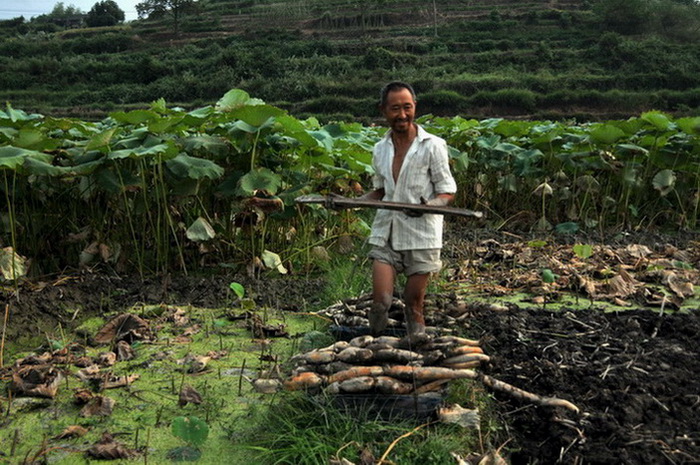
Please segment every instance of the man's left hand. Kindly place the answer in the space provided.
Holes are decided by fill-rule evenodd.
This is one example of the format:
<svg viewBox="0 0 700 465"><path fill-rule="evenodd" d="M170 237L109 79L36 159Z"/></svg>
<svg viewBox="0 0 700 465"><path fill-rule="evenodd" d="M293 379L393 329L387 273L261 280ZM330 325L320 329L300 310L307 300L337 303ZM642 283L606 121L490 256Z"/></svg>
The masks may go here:
<svg viewBox="0 0 700 465"><path fill-rule="evenodd" d="M449 198L447 197L442 197L438 196L430 200L427 200L423 197L420 198L422 204L430 206L440 207L447 206L449 202Z"/></svg>

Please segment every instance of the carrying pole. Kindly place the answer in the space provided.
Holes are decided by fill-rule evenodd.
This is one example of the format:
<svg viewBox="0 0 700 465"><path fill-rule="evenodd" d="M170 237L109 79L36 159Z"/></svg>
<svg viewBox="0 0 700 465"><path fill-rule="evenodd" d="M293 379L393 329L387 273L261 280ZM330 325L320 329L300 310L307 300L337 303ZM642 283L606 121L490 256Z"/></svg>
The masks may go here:
<svg viewBox="0 0 700 465"><path fill-rule="evenodd" d="M414 204L395 202L391 202L376 200L365 200L329 195L325 196L313 194L296 197L295 202L302 204L320 204L329 209L358 208L366 208L381 209L403 211L410 211L418 213L449 215L476 218L483 218L483 212L446 206L435 206L423 204Z"/></svg>

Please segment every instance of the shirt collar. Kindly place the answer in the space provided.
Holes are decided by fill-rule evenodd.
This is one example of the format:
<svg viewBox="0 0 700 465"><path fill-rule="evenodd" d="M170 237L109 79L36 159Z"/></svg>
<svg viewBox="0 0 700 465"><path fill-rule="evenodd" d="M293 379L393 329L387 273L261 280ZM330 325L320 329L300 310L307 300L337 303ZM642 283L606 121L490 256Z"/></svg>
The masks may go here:
<svg viewBox="0 0 700 465"><path fill-rule="evenodd" d="M426 131L420 125L416 124L417 130L416 138L419 142L423 142L422 141L430 136L430 134ZM391 136L392 130L388 130L385 135L384 138L386 140L391 141Z"/></svg>

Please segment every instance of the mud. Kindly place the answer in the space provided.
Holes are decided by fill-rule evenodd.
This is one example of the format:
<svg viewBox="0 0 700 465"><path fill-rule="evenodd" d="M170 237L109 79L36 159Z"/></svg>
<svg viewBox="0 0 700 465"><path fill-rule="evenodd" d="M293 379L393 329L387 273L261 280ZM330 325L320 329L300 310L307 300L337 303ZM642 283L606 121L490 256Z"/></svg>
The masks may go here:
<svg viewBox="0 0 700 465"><path fill-rule="evenodd" d="M118 276L93 273L77 273L72 275L23 283L18 291L8 286L0 295L0 308L8 308L8 322L6 340L11 341L30 335L52 333L60 325L66 331L77 325L82 319L98 315L112 314L135 305L175 304L211 308L223 307L234 301L235 295L228 285L234 281L243 285L247 298L252 298L258 305L278 308L288 311L298 311L308 304L314 304L314 297L323 286L323 278L290 277L285 279L257 279L239 275L191 276L171 276L153 277L142 279L138 276Z"/></svg>
<svg viewBox="0 0 700 465"><path fill-rule="evenodd" d="M502 415L516 444L510 444L512 464L551 463L582 464L657 464L700 463L700 382L697 375L700 365L700 321L697 314L660 314L649 311L634 311L607 313L591 310L550 313L545 311L509 310L504 312L477 312L470 319L471 329L481 335L484 350L492 356L492 363L484 371L502 380L544 396L555 396L572 401L582 410L580 415L527 405L495 393Z"/></svg>
<svg viewBox="0 0 700 465"><path fill-rule="evenodd" d="M665 464L700 463L700 321L697 310L661 313L658 309L604 313L593 308L550 311L527 309L510 305L498 311L473 309L466 320L468 335L481 338L483 348L493 359L483 372L523 389L542 395L567 399L581 408L580 414L526 404L503 394L494 393L498 414L506 426L505 439L511 438L504 448L512 464ZM239 281L259 304L297 311L313 303L323 285L323 278L252 279L234 275L203 277L169 276L142 280L136 276L130 277L84 273L65 277L25 283L20 289L19 300L8 287L0 296L0 305L9 309L7 340L12 341L24 334L55 330L59 322L65 329L86 316L115 311L137 304L176 303L207 307L222 307L234 297L228 286L231 281ZM446 258L454 263L471 250L464 243L474 239L473 235L453 236L446 247ZM510 237L510 241L523 241L521 237Z"/></svg>

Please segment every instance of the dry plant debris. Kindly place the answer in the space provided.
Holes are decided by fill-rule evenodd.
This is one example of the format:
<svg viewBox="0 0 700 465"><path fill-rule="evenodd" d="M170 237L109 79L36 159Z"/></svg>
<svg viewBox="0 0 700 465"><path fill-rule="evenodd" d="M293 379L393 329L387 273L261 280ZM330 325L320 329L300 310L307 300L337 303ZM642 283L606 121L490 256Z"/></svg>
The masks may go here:
<svg viewBox="0 0 700 465"><path fill-rule="evenodd" d="M468 253L469 257L455 266L450 277L455 287L463 284L479 290L486 295L499 296L517 292L525 292L544 297L546 301L556 300L564 292L572 292L593 300L610 302L620 306L662 307L670 309L679 309L686 300L695 296L695 287L700 285L700 248L697 243L691 241L685 249L669 244L661 244L653 248L639 244L630 244L622 246L602 245L589 245L590 256L576 252L576 246L557 244L549 245L543 242L527 242L501 243L492 239L479 241ZM555 279L552 283L543 282L541 270L551 270Z"/></svg>
<svg viewBox="0 0 700 465"><path fill-rule="evenodd" d="M197 405L201 404L203 401L201 394L193 387L189 385L183 385L180 391L179 395L178 406L183 407L189 403Z"/></svg>
<svg viewBox="0 0 700 465"><path fill-rule="evenodd" d="M85 428L79 425L70 425L64 429L61 433L54 437L55 440L76 438L81 437L88 433L88 429Z"/></svg>
<svg viewBox="0 0 700 465"><path fill-rule="evenodd" d="M95 343L100 344L107 344L121 341L125 341L130 343L139 340L150 339L150 328L148 322L136 315L127 313L123 313L112 319L102 328L98 332L94 338Z"/></svg>
<svg viewBox="0 0 700 465"><path fill-rule="evenodd" d="M50 398L54 398L58 392L58 388L63 378L63 374L56 367L49 365L38 365L22 367L12 373L12 380L10 384L10 390L14 395Z"/></svg>
<svg viewBox="0 0 700 465"><path fill-rule="evenodd" d="M109 433L105 432L100 440L89 449L88 449L87 454L91 457L97 459L105 460L130 459L136 456L137 452L129 449L115 440L113 436Z"/></svg>
<svg viewBox="0 0 700 465"><path fill-rule="evenodd" d="M99 395L94 395L80 411L80 417L107 416L111 416L116 402L111 398Z"/></svg>

